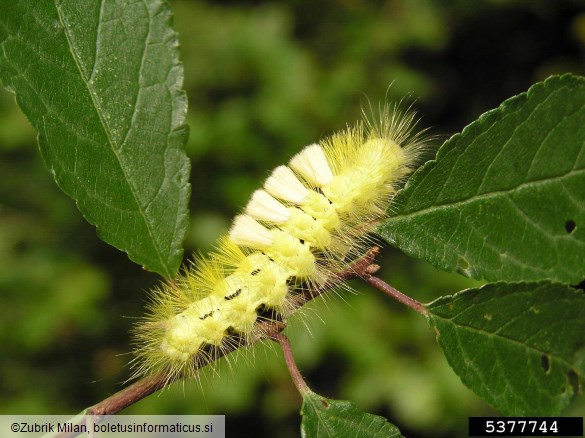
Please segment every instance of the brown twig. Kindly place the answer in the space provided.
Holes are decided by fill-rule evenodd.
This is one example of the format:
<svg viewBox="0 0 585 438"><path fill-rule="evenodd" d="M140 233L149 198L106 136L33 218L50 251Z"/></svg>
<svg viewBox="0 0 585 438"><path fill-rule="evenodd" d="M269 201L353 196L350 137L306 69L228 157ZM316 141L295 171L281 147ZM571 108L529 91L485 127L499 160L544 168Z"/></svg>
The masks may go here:
<svg viewBox="0 0 585 438"><path fill-rule="evenodd" d="M344 270L334 275L322 286L318 288L304 287L300 292L300 298L297 302L298 308L327 291L350 279L359 278L391 297L413 309L419 313L425 315L427 310L423 304L403 294L374 275L380 269L379 265L373 263L380 250L378 247L374 246L361 258ZM173 383L164 372L143 378L83 411L86 416L90 415L97 416L94 421L115 414L157 391ZM293 381L301 394L310 390L300 373L293 357L288 338L281 333L286 326L286 322L270 321L261 321L259 325L259 333L263 333L261 338L272 339L279 342L283 351L285 360ZM247 344L244 343L235 343L231 349L229 347L218 351L214 357L214 361ZM85 420L84 415L78 415L75 419L74 424L82 424ZM51 435L51 438L63 438L75 435L67 434Z"/></svg>

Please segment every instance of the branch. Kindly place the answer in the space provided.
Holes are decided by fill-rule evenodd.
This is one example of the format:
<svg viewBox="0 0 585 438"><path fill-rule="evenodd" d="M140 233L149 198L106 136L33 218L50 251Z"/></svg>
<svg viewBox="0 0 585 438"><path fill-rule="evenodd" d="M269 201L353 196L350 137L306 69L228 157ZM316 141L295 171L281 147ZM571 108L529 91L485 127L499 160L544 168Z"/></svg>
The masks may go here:
<svg viewBox="0 0 585 438"><path fill-rule="evenodd" d="M106 417L115 414L157 391L173 383L164 372L143 378L85 410L85 415L93 415L101 417ZM296 301L296 305L300 307L309 301L317 297L325 292L350 279L363 277L377 271L379 267L372 262L379 253L380 249L374 246L361 258L344 270L334 275L320 288L305 287L300 290L300 297ZM279 334L286 328L286 323L275 321L261 321L258 328L262 334L262 338L279 339ZM213 360L217 359L245 345L245 342L231 347L227 347L218 351ZM76 424L81 424L85 420L81 414L79 421L75 416ZM64 438L67 434L56 434L53 438Z"/></svg>

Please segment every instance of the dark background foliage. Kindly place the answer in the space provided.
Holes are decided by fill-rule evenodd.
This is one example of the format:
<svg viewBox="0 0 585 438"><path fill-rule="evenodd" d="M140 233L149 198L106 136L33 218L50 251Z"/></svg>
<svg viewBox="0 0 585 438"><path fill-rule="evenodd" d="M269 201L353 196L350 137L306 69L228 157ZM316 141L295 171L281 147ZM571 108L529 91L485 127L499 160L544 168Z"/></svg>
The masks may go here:
<svg viewBox="0 0 585 438"><path fill-rule="evenodd" d="M410 96L425 128L444 139L507 98L552 74L567 72L585 74L585 15L582 2L566 0L439 1L434 0L345 2L171 2L180 39L190 106L188 120L192 132L186 149L192 161L191 227L185 252L206 251L270 170L307 144L359 119L362 106ZM134 319L142 315L147 292L159 279L130 262L124 254L101 242L67 197L55 186L36 149L34 132L16 106L12 94L0 92L0 413L75 413L116 391L129 376L130 329ZM398 425L406 436L465 436L468 416L495 413L460 383L443 358L423 318L355 282L358 294L341 293L311 305L289 328L298 362L312 388L328 397L354 400L362 409L385 416ZM267 344L239 357L231 368L222 362L220 377L204 371L201 385L188 383L142 401L128 411L136 413L226 413L229 436L298 436L300 401L277 350ZM448 275L390 249L381 258L384 279L422 302L477 284L456 275Z"/></svg>

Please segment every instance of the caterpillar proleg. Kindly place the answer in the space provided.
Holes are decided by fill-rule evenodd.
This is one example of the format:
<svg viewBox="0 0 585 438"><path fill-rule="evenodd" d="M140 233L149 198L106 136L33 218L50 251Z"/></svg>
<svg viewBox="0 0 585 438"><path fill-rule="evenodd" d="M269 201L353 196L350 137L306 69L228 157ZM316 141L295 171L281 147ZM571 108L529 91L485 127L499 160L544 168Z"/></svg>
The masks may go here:
<svg viewBox="0 0 585 438"><path fill-rule="evenodd" d="M298 288L320 287L344 267L362 255L367 245L368 234L385 214L399 185L412 170L424 139L414 132L414 113L400 111L397 106L384 106L376 120L366 120L301 150L285 165L275 168L259 190L255 191L242 213L235 217L228 234L219 240L216 251L204 257L200 257L173 282L161 285L153 294L148 317L136 327L135 376L163 371L169 381L196 376L198 368L214 360L218 352L235 345L250 344L263 337L258 323L263 320L285 321L300 306Z"/></svg>

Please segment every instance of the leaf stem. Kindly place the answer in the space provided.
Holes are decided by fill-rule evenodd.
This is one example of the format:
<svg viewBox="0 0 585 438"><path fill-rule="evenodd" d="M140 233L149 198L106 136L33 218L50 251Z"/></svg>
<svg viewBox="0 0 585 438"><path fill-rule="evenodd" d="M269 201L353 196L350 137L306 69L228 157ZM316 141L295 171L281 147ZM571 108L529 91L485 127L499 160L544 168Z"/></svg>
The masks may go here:
<svg viewBox="0 0 585 438"><path fill-rule="evenodd" d="M366 272L365 274L360 276L364 281L392 298L409 307L422 315L427 315L427 308L421 303L414 299L404 294L388 284L381 279Z"/></svg>
<svg viewBox="0 0 585 438"><path fill-rule="evenodd" d="M300 394L303 396L311 391L300 373L293 356L291 347L288 339L283 333L279 333L271 337L271 339L279 343L284 355L285 362L287 366L292 379Z"/></svg>

